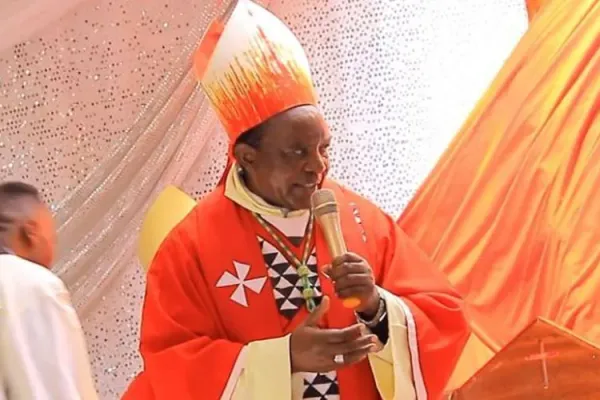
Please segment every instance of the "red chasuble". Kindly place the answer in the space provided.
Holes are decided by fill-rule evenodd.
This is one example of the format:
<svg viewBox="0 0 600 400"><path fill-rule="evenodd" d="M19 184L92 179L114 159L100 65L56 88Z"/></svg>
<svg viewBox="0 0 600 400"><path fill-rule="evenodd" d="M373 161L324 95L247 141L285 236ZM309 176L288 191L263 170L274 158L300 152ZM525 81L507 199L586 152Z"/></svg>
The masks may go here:
<svg viewBox="0 0 600 400"><path fill-rule="evenodd" d="M220 187L199 202L197 206L165 239L149 270L141 331L141 348L145 369L136 379L124 396L124 400L176 400L219 399L233 371L238 356L244 345L253 341L284 336L290 333L308 315L304 306L288 321L283 319L275 300L260 242L264 240L275 246L251 214L224 196L224 186ZM428 399L439 399L468 334L468 328L462 313L462 301L443 276L397 226L393 220L365 199L330 181L323 186L334 190L339 204L342 228L348 248L369 261L379 286L402 298L410 310L407 320L410 337L412 324L414 337L410 338L414 377L424 381ZM341 400L363 400L380 399L368 360L339 370L337 375ZM330 281L320 273L321 291L331 298L330 311L321 325L332 328L341 328L357 323L353 311L346 309L335 295ZM319 229L315 228L315 246L319 268L331 262L324 239ZM265 282L251 290L252 285L222 285L224 275L246 282Z"/></svg>

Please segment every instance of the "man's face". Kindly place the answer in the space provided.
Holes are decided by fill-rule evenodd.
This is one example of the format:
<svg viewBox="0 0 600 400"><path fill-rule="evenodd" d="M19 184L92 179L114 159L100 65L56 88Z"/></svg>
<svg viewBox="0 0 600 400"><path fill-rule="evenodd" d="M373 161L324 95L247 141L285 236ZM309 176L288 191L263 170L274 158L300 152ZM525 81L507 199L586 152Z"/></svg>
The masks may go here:
<svg viewBox="0 0 600 400"><path fill-rule="evenodd" d="M320 112L314 106L302 106L281 113L267 122L262 133L260 145L257 150L245 144L236 146L236 158L246 172L246 181L250 189L270 204L292 210L309 209L311 196L323 179L328 169L328 149L331 139L325 122Z"/></svg>

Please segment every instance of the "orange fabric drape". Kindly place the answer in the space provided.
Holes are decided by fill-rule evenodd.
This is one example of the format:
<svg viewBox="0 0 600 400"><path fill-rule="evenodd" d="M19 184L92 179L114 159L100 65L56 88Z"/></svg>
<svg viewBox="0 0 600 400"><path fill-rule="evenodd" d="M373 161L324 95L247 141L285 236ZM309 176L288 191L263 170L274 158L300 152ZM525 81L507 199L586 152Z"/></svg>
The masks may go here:
<svg viewBox="0 0 600 400"><path fill-rule="evenodd" d="M471 374L537 316L544 316L600 345L600 212L600 22L600 0L557 1L546 4L505 65L398 222L437 263L467 300L469 314L476 336L463 355L460 370L464 376Z"/></svg>
<svg viewBox="0 0 600 400"><path fill-rule="evenodd" d="M534 17L538 12L542 6L543 5L549 1L546 0L526 0L526 4L529 20L530 21L532 21ZM566 0L562 0L560 1L564 1Z"/></svg>

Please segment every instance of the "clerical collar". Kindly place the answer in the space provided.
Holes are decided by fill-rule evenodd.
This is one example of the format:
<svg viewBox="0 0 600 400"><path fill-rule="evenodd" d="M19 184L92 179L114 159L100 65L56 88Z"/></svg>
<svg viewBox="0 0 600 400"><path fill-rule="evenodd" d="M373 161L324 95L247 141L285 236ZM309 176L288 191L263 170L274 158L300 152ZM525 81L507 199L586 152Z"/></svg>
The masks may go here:
<svg viewBox="0 0 600 400"><path fill-rule="evenodd" d="M287 209L277 207L269 204L261 198L249 190L242 178L240 172L239 167L234 163L229 171L225 185L225 196L242 207L263 216L270 216L288 218L292 218L305 215L309 210L301 210L291 211Z"/></svg>

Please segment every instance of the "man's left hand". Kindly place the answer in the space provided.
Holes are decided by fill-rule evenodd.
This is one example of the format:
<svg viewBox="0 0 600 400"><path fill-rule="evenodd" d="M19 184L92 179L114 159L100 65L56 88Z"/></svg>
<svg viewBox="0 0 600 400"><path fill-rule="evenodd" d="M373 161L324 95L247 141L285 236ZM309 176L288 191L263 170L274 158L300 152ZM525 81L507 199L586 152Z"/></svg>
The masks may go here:
<svg viewBox="0 0 600 400"><path fill-rule="evenodd" d="M343 299L348 298L358 298L361 302L356 311L361 313L368 317L376 314L378 310L380 298L379 293L376 287L372 270L367 261L358 255L353 253L347 253L334 259L332 265L325 269L325 273L330 277L333 282L337 296Z"/></svg>

